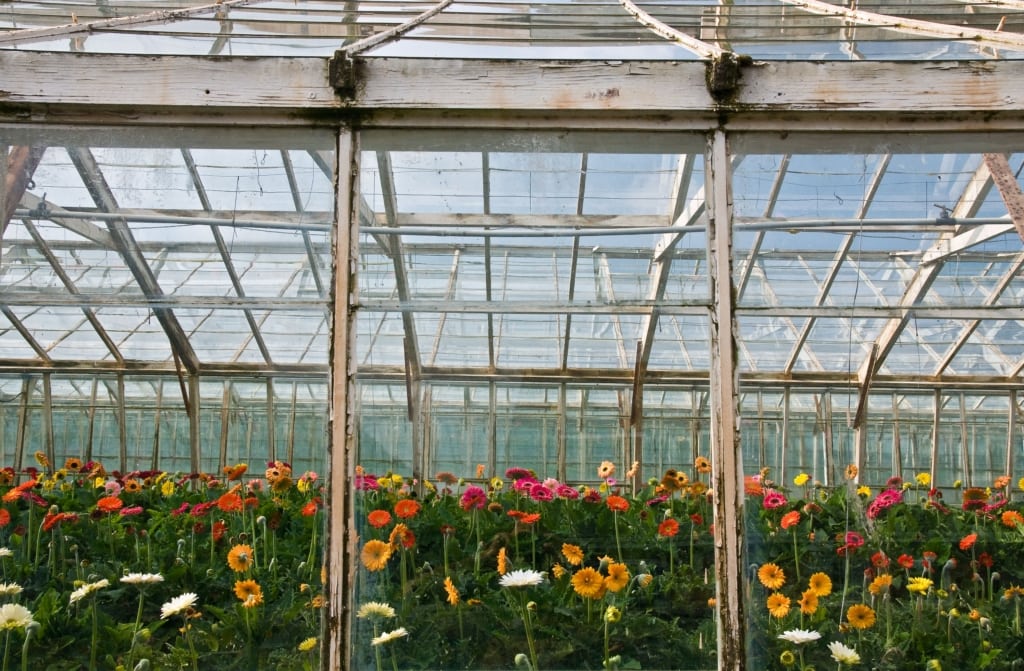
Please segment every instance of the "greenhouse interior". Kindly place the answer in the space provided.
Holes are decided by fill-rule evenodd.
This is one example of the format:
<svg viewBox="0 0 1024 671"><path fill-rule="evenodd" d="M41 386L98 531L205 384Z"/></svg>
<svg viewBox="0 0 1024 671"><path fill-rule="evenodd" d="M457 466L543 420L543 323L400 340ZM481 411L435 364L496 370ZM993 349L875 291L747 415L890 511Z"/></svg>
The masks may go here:
<svg viewBox="0 0 1024 671"><path fill-rule="evenodd" d="M1024 3L1020 0L439 0L0 0L0 669L560 670L1024 669L1024 244Z"/></svg>

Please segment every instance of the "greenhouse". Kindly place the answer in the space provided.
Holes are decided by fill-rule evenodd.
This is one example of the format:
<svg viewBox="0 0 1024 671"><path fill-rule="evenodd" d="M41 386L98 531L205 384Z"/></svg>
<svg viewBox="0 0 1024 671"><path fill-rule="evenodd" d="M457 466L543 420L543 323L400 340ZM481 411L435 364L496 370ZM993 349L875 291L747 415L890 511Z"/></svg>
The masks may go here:
<svg viewBox="0 0 1024 671"><path fill-rule="evenodd" d="M541 0L218 0L0 0L0 669L355 669L947 670L1024 668L1024 191L1024 3L1020 0Z"/></svg>

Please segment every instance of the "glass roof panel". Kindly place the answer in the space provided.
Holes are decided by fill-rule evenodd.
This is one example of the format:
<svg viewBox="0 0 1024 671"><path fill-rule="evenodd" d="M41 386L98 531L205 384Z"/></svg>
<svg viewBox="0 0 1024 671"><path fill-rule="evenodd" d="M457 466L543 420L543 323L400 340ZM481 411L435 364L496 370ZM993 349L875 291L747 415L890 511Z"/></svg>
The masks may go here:
<svg viewBox="0 0 1024 671"><path fill-rule="evenodd" d="M474 0L454 3L438 14L394 40L371 49L367 54L384 57L475 58L486 52L488 58L625 59L664 59L693 60L697 55L679 44L667 41L639 23L614 0L511 2L507 0Z"/></svg>
<svg viewBox="0 0 1024 671"><path fill-rule="evenodd" d="M169 362L173 356L166 336L159 323L147 308L118 307L116 308L103 308L96 311L98 319L125 359L130 360L157 362Z"/></svg>

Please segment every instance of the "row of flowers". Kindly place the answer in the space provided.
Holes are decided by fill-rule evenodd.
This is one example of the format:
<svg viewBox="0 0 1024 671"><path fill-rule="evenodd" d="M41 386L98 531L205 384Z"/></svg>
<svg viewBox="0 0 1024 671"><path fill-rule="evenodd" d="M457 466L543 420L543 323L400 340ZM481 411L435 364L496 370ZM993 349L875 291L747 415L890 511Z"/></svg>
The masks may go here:
<svg viewBox="0 0 1024 671"><path fill-rule="evenodd" d="M357 473L356 514L360 543L354 666L358 668L703 668L716 667L713 548L707 459L699 459L688 469L669 469L634 493L617 483L615 465L605 461L598 470L599 486L571 486L523 468L510 468L503 477L462 479L445 472L422 484L394 474ZM788 485L772 482L768 469L747 479L746 532L751 571L746 583L750 628L746 636L752 667L803 671L831 666L862 666L875 669L1014 668L1024 665L1020 615L1024 578L1024 513L1011 499L1008 476L985 488L951 485L944 496L923 473L906 483L895 477L876 490L858 484L852 466L844 483L827 489L801 473Z"/></svg>
<svg viewBox="0 0 1024 671"><path fill-rule="evenodd" d="M2 669L87 669L318 669L322 606L322 492L316 473L293 476L290 465L276 460L251 478L246 464L233 465L219 474L173 474L161 471L107 472L102 464L70 458L58 469L37 453L38 466L17 474L12 468L0 469L0 629L3 633Z"/></svg>

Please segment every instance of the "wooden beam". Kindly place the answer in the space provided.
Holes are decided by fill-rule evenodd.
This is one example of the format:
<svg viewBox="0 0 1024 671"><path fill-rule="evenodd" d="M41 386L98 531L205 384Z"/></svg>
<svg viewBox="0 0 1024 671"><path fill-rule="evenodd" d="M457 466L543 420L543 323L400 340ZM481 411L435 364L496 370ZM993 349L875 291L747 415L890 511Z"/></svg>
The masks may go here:
<svg viewBox="0 0 1024 671"><path fill-rule="evenodd" d="M11 218L26 192L34 174L47 147L35 146L16 146L6 152L7 158L6 163L0 163L0 168L4 176L2 200L3 207L0 216L0 239L2 239Z"/></svg>
<svg viewBox="0 0 1024 671"><path fill-rule="evenodd" d="M1020 237L1024 242L1024 196L1005 154L993 153L985 153L984 158L985 164L991 173L992 179L998 189L1010 216L1012 222Z"/></svg>

